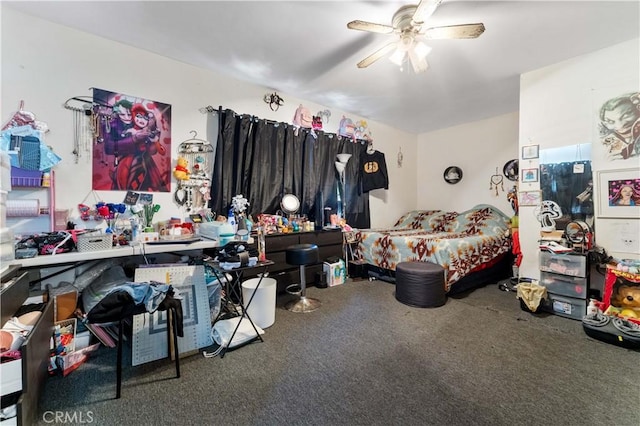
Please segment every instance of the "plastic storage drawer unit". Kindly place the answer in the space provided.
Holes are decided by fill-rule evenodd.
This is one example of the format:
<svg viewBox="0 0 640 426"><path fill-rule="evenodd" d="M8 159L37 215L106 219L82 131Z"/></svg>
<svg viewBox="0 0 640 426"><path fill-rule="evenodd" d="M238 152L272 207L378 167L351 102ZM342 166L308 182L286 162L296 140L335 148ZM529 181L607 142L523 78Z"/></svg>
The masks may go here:
<svg viewBox="0 0 640 426"><path fill-rule="evenodd" d="M586 256L573 253L559 254L544 251L540 251L540 271L547 272L571 276L586 277L587 271L587 258Z"/></svg>
<svg viewBox="0 0 640 426"><path fill-rule="evenodd" d="M577 277L541 272L540 280L540 284L546 287L547 291L558 295L579 298L587 298L588 285L587 278Z"/></svg>
<svg viewBox="0 0 640 426"><path fill-rule="evenodd" d="M561 296L551 293L547 293L548 298L544 304L543 309L549 312L572 319L581 320L586 315L587 301L586 299L581 299Z"/></svg>

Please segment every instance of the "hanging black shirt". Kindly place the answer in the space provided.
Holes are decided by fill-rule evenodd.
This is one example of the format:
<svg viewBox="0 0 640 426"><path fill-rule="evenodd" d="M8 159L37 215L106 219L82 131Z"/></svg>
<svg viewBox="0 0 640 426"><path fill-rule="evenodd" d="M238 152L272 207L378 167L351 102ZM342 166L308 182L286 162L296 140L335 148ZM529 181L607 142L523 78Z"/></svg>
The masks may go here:
<svg viewBox="0 0 640 426"><path fill-rule="evenodd" d="M388 175L385 158L384 154L376 150L371 153L365 151L362 155L361 160L361 172L362 192L369 192L370 190L382 188L388 189Z"/></svg>

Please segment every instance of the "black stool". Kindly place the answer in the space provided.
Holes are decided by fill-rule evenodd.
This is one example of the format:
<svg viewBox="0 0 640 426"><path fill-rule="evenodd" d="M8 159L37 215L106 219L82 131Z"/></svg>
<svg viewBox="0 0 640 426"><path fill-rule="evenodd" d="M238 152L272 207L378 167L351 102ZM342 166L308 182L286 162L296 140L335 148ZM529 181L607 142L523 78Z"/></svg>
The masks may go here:
<svg viewBox="0 0 640 426"><path fill-rule="evenodd" d="M445 269L441 266L433 263L416 261L414 262L401 262L396 267L396 289L395 296L397 300L406 305L425 308L442 306L446 303L445 284Z"/></svg>
<svg viewBox="0 0 640 426"><path fill-rule="evenodd" d="M306 285L305 266L319 263L319 253L317 245L313 244L298 244L287 247L286 251L286 263L292 265L298 265L300 278L300 293L299 297L289 302L285 305L285 309L293 312L300 313L313 312L321 306L321 302L317 299L306 297Z"/></svg>

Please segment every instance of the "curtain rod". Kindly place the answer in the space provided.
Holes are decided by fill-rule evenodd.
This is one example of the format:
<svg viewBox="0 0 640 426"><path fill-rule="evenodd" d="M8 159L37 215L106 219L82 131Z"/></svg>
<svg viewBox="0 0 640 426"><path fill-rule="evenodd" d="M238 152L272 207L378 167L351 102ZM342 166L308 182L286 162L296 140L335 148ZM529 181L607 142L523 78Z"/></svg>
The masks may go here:
<svg viewBox="0 0 640 426"><path fill-rule="evenodd" d="M215 112L219 111L210 105L207 105L207 106L199 108L199 110L202 114L211 113L217 113Z"/></svg>
<svg viewBox="0 0 640 426"><path fill-rule="evenodd" d="M249 115L253 119L257 120L262 120L268 123L276 125L282 124L286 126L291 124L284 122L278 122L278 121L260 118L254 115L246 114L238 114L234 112L233 113L239 116L245 115ZM211 113L217 113L218 109L216 109L210 105L199 108L199 111L204 114ZM373 141L369 140L357 139L356 141L361 144L373 146ZM324 132L331 137L335 136L349 139L351 138L343 136L332 132ZM222 106L220 106L219 110L222 110ZM304 129L307 130L313 130L311 129Z"/></svg>

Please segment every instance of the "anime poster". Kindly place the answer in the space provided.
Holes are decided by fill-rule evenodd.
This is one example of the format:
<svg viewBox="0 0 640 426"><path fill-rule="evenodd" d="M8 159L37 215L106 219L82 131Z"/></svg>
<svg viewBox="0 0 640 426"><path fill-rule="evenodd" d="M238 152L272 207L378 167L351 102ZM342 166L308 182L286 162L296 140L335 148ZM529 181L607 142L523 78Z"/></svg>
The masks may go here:
<svg viewBox="0 0 640 426"><path fill-rule="evenodd" d="M640 91L635 91L621 94L607 100L599 107L599 124L598 122L600 140L609 160L623 160L634 157L640 156Z"/></svg>
<svg viewBox="0 0 640 426"><path fill-rule="evenodd" d="M97 89L93 89L94 114L98 122L93 154L93 180L92 189L97 190L137 191L152 192L169 192L171 179L171 105L132 96Z"/></svg>

